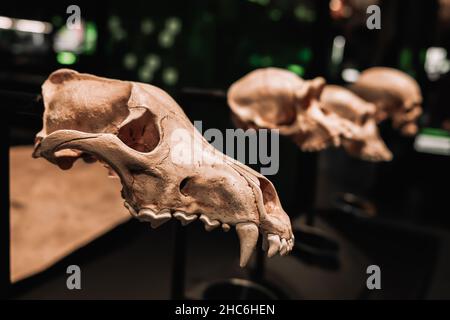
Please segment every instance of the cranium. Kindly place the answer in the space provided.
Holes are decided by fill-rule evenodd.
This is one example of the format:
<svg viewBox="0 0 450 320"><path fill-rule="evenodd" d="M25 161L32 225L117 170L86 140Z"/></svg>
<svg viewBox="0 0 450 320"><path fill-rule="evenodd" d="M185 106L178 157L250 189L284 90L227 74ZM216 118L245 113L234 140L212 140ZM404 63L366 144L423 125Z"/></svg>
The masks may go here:
<svg viewBox="0 0 450 320"><path fill-rule="evenodd" d="M224 155L208 143L194 127L178 105L167 93L157 87L141 83L108 79L65 69L61 69L51 74L42 87L45 109L42 129L37 135L33 157L43 157L67 170L77 158L101 161L114 171L120 179L123 187L121 193L127 207L132 215L142 221L149 221L154 229L174 216L185 225L199 218L208 231L221 226L226 232L234 225L241 243L240 265L245 267L256 244L260 231L263 236L263 247L271 257L278 252L282 255L287 254L293 247L293 235L289 218L282 207L275 189L271 182L260 174L235 160ZM194 160L186 161L191 155Z"/></svg>
<svg viewBox="0 0 450 320"><path fill-rule="evenodd" d="M288 136L304 151L319 151L331 145L340 146L342 136L348 137L352 135L352 126L346 121L333 114L329 114L320 106L319 97L325 85L325 80L319 77L309 81L305 81L294 73L286 70L275 68L256 69L235 82L228 91L228 103L234 114L239 126L244 127L278 129L280 134Z"/></svg>
<svg viewBox="0 0 450 320"><path fill-rule="evenodd" d="M422 112L421 103L422 105L422 97L420 87L414 79L405 73L395 69L383 67L374 67L363 71L358 79L350 88L354 92L367 101L373 102L377 107L376 117L378 122L382 121L389 117L392 121L393 127L400 130L402 134L409 136L416 134L418 129L416 122Z"/></svg>
<svg viewBox="0 0 450 320"><path fill-rule="evenodd" d="M350 155L369 161L388 161L392 159L392 154L384 143L379 134L375 117L376 108L374 104L365 101L360 98L349 90L345 88L335 85L327 85L323 91L320 100L324 109L352 122L355 126L354 131L355 133L351 139L344 138L342 143L344 148Z"/></svg>

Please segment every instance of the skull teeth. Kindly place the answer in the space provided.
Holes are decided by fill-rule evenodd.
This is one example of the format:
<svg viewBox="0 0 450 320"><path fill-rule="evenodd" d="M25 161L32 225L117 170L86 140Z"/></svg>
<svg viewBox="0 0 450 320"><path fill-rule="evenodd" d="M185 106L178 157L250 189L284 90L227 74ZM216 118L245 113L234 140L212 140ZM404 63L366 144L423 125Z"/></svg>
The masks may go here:
<svg viewBox="0 0 450 320"><path fill-rule="evenodd" d="M207 231L211 231L215 229L216 228L221 225L220 221L211 219L207 216L203 214L201 214L199 219L204 222L206 232Z"/></svg>
<svg viewBox="0 0 450 320"><path fill-rule="evenodd" d="M194 221L199 217L196 215L188 215L185 213L181 211L176 211L173 215L173 217L177 219L181 222L183 226L185 226Z"/></svg>
<svg viewBox="0 0 450 320"><path fill-rule="evenodd" d="M271 234L267 234L266 245L264 239L263 240L263 249L267 251L267 255L269 258L273 256L277 253L279 252L280 255L283 256L287 254L293 249L294 245L294 237L287 239L282 238L281 239L279 235Z"/></svg>
<svg viewBox="0 0 450 320"><path fill-rule="evenodd" d="M281 239L280 251L280 255L282 256L286 255L288 251L288 247L286 239L282 238L284 239Z"/></svg>
<svg viewBox="0 0 450 320"><path fill-rule="evenodd" d="M144 208L139 211L138 219L141 221L146 221L150 222L152 228L156 228L160 226L164 223L171 219L172 216L169 209L165 209L161 211L157 214L152 210L147 208Z"/></svg>
<svg viewBox="0 0 450 320"><path fill-rule="evenodd" d="M156 213L152 210L148 208L143 208L137 213L135 209L129 203L125 201L124 206L129 210L131 215L137 218L141 221L150 222L152 228L157 228L169 220L173 217L178 220L185 226L198 219L203 222L206 231L211 231L221 226L223 231L228 232L231 228L230 224L226 223L222 223L218 220L210 218L204 214L199 215L193 214L188 214L182 211L175 211L172 215L170 209L164 209ZM243 268L248 262L256 245L259 234L257 225L253 222L242 222L235 225L240 242L240 264ZM267 251L267 256L270 258L278 253L283 256L289 253L294 248L294 236L289 239L282 238L278 235L274 234L268 234L262 238L262 246L264 251Z"/></svg>
<svg viewBox="0 0 450 320"><path fill-rule="evenodd" d="M127 208L132 216L135 217L139 216L138 215L135 209L126 201L124 203L125 208Z"/></svg>
<svg viewBox="0 0 450 320"><path fill-rule="evenodd" d="M238 235L240 242L240 266L245 267L249 260L256 246L259 234L258 228L256 224L252 222L246 222L242 223L238 223L236 226L236 231Z"/></svg>
<svg viewBox="0 0 450 320"><path fill-rule="evenodd" d="M281 243L280 237L278 235L270 234L267 237L267 238L269 245L268 254L267 254L269 258L273 256L279 251Z"/></svg>

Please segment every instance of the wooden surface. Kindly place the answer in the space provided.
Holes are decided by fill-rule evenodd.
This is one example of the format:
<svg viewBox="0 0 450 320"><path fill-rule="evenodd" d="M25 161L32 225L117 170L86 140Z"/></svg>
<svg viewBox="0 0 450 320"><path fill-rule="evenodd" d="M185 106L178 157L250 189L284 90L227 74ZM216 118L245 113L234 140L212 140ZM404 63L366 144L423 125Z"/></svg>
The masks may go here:
<svg viewBox="0 0 450 320"><path fill-rule="evenodd" d="M123 201L120 195L121 185L118 179L108 178L106 169L99 164L86 164L81 160L77 161L71 170L64 171L42 159L32 159L32 146L23 146L10 148L10 179L11 267L11 281L15 282L35 274L44 270L67 255L129 219L130 215L123 205Z"/></svg>

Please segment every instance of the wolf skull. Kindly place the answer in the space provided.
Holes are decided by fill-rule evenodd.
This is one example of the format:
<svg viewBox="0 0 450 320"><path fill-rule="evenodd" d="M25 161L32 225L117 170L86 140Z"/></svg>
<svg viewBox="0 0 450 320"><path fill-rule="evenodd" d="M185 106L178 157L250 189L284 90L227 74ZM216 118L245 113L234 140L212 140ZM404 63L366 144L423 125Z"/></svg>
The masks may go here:
<svg viewBox="0 0 450 320"><path fill-rule="evenodd" d="M121 194L130 213L141 221L147 221L155 228L172 218L179 219L184 226L198 218L208 231L221 226L225 232L235 225L240 242L240 266L246 265L262 232L263 246L270 257L279 252L283 256L293 249L294 239L289 218L282 207L275 189L271 182L259 173L220 152L210 145L194 127L175 101L161 89L147 84L103 78L66 69L61 69L51 74L42 87L45 109L42 129L36 137L34 157L43 157L67 170L79 157L89 161L101 161L119 177L123 186Z"/></svg>
<svg viewBox="0 0 450 320"><path fill-rule="evenodd" d="M392 154L384 143L379 134L375 117L376 107L374 104L365 101L346 88L335 85L327 85L324 89L320 98L321 103L323 108L329 112L336 114L341 118L349 120L354 126L353 130L355 134L350 138L345 138L342 143L345 150L351 155L367 161L390 161L392 158Z"/></svg>
<svg viewBox="0 0 450 320"><path fill-rule="evenodd" d="M395 69L383 67L374 67L363 71L358 79L350 88L354 92L367 101L374 103L377 107L376 117L378 122L390 118L394 128L399 129L402 134L407 136L416 135L418 128L416 122L422 112L421 103L422 105L422 97L420 88L418 84L412 77L405 73Z"/></svg>
<svg viewBox="0 0 450 320"><path fill-rule="evenodd" d="M234 119L238 126L243 127L278 129L280 134L288 136L304 151L319 151L331 145L340 146L342 137L351 137L353 127L347 121L343 120L334 114L328 114L321 106L319 100L320 95L325 85L324 79L319 77L309 81L305 81L294 73L286 70L275 68L262 68L251 72L234 83L227 92L228 103L234 114Z"/></svg>

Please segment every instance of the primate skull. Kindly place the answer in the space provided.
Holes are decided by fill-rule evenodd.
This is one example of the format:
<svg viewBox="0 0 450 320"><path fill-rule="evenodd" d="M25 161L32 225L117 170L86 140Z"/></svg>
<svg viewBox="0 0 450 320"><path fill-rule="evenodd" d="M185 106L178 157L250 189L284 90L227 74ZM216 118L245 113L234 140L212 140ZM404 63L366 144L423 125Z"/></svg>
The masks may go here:
<svg viewBox="0 0 450 320"><path fill-rule="evenodd" d="M197 219L201 220L208 231L221 227L225 232L235 225L240 242L240 266L246 265L257 243L259 232L263 233L263 247L271 257L278 252L283 256L292 249L294 239L289 218L282 207L275 189L271 182L259 173L220 152L210 145L194 127L176 102L165 92L157 87L141 83L108 79L65 69L61 69L51 74L42 87L42 92L45 108L42 130L37 134L33 157L43 157L67 170L79 157L88 161L100 161L119 177L123 186L121 194L130 213L141 221L147 221L155 228L173 217L185 225Z"/></svg>
<svg viewBox="0 0 450 320"><path fill-rule="evenodd" d="M319 151L331 145L340 146L342 137L351 137L353 126L347 121L334 114L329 114L321 106L319 100L320 95L325 85L324 79L319 77L309 81L305 81L294 73L283 69L275 68L265 68L252 71L234 83L228 90L228 103L234 114L234 119L238 126L248 128L259 128L278 129L280 134L288 136L304 151Z"/></svg>
<svg viewBox="0 0 450 320"><path fill-rule="evenodd" d="M420 88L418 84L412 77L405 73L395 69L383 67L374 67L363 71L358 79L350 88L355 93L365 100L373 103L377 106L376 116L378 122L391 117L393 127L400 130L403 135L411 136L416 134L418 129L416 122L422 112L421 103L422 105L422 97Z"/></svg>
<svg viewBox="0 0 450 320"><path fill-rule="evenodd" d="M323 108L329 112L333 113L344 119L350 120L354 126L353 130L355 134L350 138L344 138L342 144L345 150L351 155L367 161L390 161L392 158L392 154L384 143L379 134L375 117L376 107L374 104L363 100L346 88L335 85L327 85L324 89L320 98L321 103Z"/></svg>

